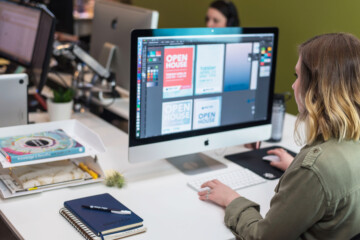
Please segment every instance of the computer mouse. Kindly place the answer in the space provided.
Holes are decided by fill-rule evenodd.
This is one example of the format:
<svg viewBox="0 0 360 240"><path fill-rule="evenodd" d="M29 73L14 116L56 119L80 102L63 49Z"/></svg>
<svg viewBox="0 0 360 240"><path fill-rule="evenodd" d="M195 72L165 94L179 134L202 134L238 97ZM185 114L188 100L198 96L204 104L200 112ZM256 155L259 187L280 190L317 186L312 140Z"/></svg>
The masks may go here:
<svg viewBox="0 0 360 240"><path fill-rule="evenodd" d="M266 161L271 161L269 162L273 161L278 162L280 161L280 158L276 155L267 155L262 158L262 159Z"/></svg>

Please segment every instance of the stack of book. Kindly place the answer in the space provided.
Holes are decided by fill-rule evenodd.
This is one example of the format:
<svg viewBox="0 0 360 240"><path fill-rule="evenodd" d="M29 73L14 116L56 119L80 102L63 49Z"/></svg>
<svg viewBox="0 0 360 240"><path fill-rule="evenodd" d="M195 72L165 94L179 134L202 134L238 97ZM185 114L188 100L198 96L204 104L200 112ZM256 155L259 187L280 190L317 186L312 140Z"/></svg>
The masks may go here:
<svg viewBox="0 0 360 240"><path fill-rule="evenodd" d="M109 194L104 192L104 194L96 195L72 200L64 202L64 208L60 208L60 214L70 223L87 239L91 240L104 239L108 240L117 239L147 231L143 224L143 219L133 212Z"/></svg>
<svg viewBox="0 0 360 240"><path fill-rule="evenodd" d="M57 186L64 185L71 183L82 182L93 178L89 173L81 169L76 163L71 160L60 160L55 162L50 162L32 165L25 166L21 166L10 169L0 169L0 179L12 194L26 191L32 190L52 188ZM81 158L85 160L90 158Z"/></svg>

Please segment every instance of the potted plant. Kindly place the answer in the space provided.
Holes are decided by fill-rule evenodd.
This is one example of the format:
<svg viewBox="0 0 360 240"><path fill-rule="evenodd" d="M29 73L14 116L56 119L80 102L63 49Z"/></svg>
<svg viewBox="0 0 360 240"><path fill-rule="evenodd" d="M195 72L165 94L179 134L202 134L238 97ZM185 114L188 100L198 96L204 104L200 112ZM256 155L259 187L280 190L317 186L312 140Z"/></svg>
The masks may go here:
<svg viewBox="0 0 360 240"><path fill-rule="evenodd" d="M73 105L73 100L75 93L75 91L71 88L66 89L62 88L58 88L60 89L53 89L53 98L48 98L47 101L47 105L50 121L55 121L69 119L71 118L71 116Z"/></svg>

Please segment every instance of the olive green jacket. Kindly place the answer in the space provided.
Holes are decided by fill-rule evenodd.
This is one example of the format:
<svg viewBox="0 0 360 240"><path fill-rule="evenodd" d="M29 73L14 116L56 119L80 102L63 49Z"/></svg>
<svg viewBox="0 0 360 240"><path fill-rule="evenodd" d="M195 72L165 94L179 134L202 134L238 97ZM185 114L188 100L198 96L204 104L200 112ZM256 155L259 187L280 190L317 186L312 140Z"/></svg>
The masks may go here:
<svg viewBox="0 0 360 240"><path fill-rule="evenodd" d="M236 198L227 206L225 214L225 223L239 239L273 239L277 240L306 239L349 239L360 232L360 142L345 141L340 143L335 140L324 141L318 141L311 145L303 148L280 179L275 189L275 194L271 201L270 208L264 219L259 212L259 205L243 197Z"/></svg>

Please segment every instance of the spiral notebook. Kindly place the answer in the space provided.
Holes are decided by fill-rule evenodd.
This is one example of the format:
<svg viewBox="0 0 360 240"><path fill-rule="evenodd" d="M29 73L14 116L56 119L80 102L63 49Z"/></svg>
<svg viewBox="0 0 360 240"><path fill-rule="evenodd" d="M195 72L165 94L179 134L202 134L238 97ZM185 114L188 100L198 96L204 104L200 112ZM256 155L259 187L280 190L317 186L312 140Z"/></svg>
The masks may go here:
<svg viewBox="0 0 360 240"><path fill-rule="evenodd" d="M64 207L68 210L74 215L84 224L92 231L98 236L110 234L112 233L135 228L143 225L143 219L140 217L133 211L128 208L108 193L102 193L104 194L93 195L67 201L64 202ZM105 211L99 211L88 209L83 207L83 205L88 205L99 206L114 209L130 211L132 214L124 214L126 215L110 213Z"/></svg>
<svg viewBox="0 0 360 240"><path fill-rule="evenodd" d="M107 240L118 239L137 234L147 231L146 227L143 226L126 230L124 231L116 232L111 234L105 235L101 238L102 237L98 236L93 232L74 215L68 210L65 208L61 208L59 212L85 239L92 240L100 240L102 239Z"/></svg>

